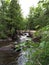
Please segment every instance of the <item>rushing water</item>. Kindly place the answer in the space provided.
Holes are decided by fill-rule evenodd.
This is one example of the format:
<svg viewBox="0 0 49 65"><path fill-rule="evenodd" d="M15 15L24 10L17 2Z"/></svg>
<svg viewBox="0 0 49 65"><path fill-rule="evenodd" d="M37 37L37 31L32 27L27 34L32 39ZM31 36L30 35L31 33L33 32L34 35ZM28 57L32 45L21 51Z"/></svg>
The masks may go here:
<svg viewBox="0 0 49 65"><path fill-rule="evenodd" d="M3 52L1 50L0 55L0 65L25 65L26 61L27 63L27 58L25 56L26 52L25 52L21 50L21 52L14 53L10 53L10 49L9 51ZM26 42L24 41L29 40L31 39L26 36L29 34L22 36L20 38L20 42ZM0 45L1 48L1 45L5 45L7 43L4 43Z"/></svg>

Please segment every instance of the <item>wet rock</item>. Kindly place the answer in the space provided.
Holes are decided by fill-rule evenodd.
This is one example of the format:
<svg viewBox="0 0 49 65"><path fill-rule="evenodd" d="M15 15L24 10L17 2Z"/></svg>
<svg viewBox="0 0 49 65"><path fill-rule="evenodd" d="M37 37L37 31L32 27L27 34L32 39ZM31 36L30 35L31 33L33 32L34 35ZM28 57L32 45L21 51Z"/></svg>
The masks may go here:
<svg viewBox="0 0 49 65"><path fill-rule="evenodd" d="M42 37L41 36L33 38L33 41L36 42L40 42Z"/></svg>
<svg viewBox="0 0 49 65"><path fill-rule="evenodd" d="M8 53L13 54L17 53L16 54L20 52L21 50L22 49L17 49L15 48L15 44L9 44L11 45L1 47L0 50L0 52Z"/></svg>
<svg viewBox="0 0 49 65"><path fill-rule="evenodd" d="M9 42L13 40L10 38L6 39L0 39L0 42Z"/></svg>
<svg viewBox="0 0 49 65"><path fill-rule="evenodd" d="M11 45L1 47L0 50L1 51L9 51L13 50L14 46L13 44L9 44Z"/></svg>

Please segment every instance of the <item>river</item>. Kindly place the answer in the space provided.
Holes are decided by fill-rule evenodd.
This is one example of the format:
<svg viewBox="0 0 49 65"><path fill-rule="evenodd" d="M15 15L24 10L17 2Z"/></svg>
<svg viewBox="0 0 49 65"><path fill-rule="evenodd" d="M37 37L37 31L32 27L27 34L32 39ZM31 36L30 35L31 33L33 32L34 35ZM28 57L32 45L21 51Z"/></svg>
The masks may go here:
<svg viewBox="0 0 49 65"><path fill-rule="evenodd" d="M10 50L9 51L3 52L3 51L0 51L0 65L25 65L26 62L27 62L27 58L25 57L25 54L27 54L26 50L25 52L22 50L20 52L14 53L14 52L10 53ZM26 36L29 34L27 33L27 35L24 35L20 37L20 42L26 42L27 40L30 40L30 38ZM1 45L6 45L6 43L3 42L3 44L0 44L0 47ZM16 43L16 42L15 42ZM7 43L8 44L8 43Z"/></svg>

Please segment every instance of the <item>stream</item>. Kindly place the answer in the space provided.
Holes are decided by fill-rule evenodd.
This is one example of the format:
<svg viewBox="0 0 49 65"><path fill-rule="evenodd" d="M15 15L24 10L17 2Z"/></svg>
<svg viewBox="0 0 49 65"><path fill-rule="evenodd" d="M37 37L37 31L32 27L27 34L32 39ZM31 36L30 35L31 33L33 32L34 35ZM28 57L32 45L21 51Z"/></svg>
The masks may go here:
<svg viewBox="0 0 49 65"><path fill-rule="evenodd" d="M27 57L26 59L25 54L27 54L27 51L24 52L22 49L20 52L15 53L11 51L10 53L10 50L5 52L1 51L0 52L0 65L25 65L26 61L27 63ZM27 42L25 41L32 39L26 36L29 34L27 32L26 34L20 37L20 43L23 42ZM6 43L2 42L4 43L0 44L0 47L2 45L6 45ZM15 43L16 43L16 42L15 41ZM7 42L7 44L8 44L8 43Z"/></svg>

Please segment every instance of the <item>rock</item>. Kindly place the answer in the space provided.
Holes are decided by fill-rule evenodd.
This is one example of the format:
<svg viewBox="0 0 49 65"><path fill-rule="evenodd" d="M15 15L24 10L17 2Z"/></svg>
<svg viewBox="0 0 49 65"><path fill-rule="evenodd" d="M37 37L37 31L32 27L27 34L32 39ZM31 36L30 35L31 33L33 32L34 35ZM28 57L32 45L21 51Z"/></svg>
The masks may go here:
<svg viewBox="0 0 49 65"><path fill-rule="evenodd" d="M14 49L14 45L13 44L9 44L11 45L1 47L0 50L1 51L10 51Z"/></svg>
<svg viewBox="0 0 49 65"><path fill-rule="evenodd" d="M10 38L6 39L0 39L0 42L11 42L13 40Z"/></svg>
<svg viewBox="0 0 49 65"><path fill-rule="evenodd" d="M19 43L17 42L16 40L14 43L15 45Z"/></svg>
<svg viewBox="0 0 49 65"><path fill-rule="evenodd" d="M33 38L33 41L36 42L40 42L42 37L41 36Z"/></svg>
<svg viewBox="0 0 49 65"><path fill-rule="evenodd" d="M0 52L6 53L15 54L16 52L16 54L20 52L22 50L20 49L16 49L14 44L9 44L11 45L1 47L0 50Z"/></svg>

